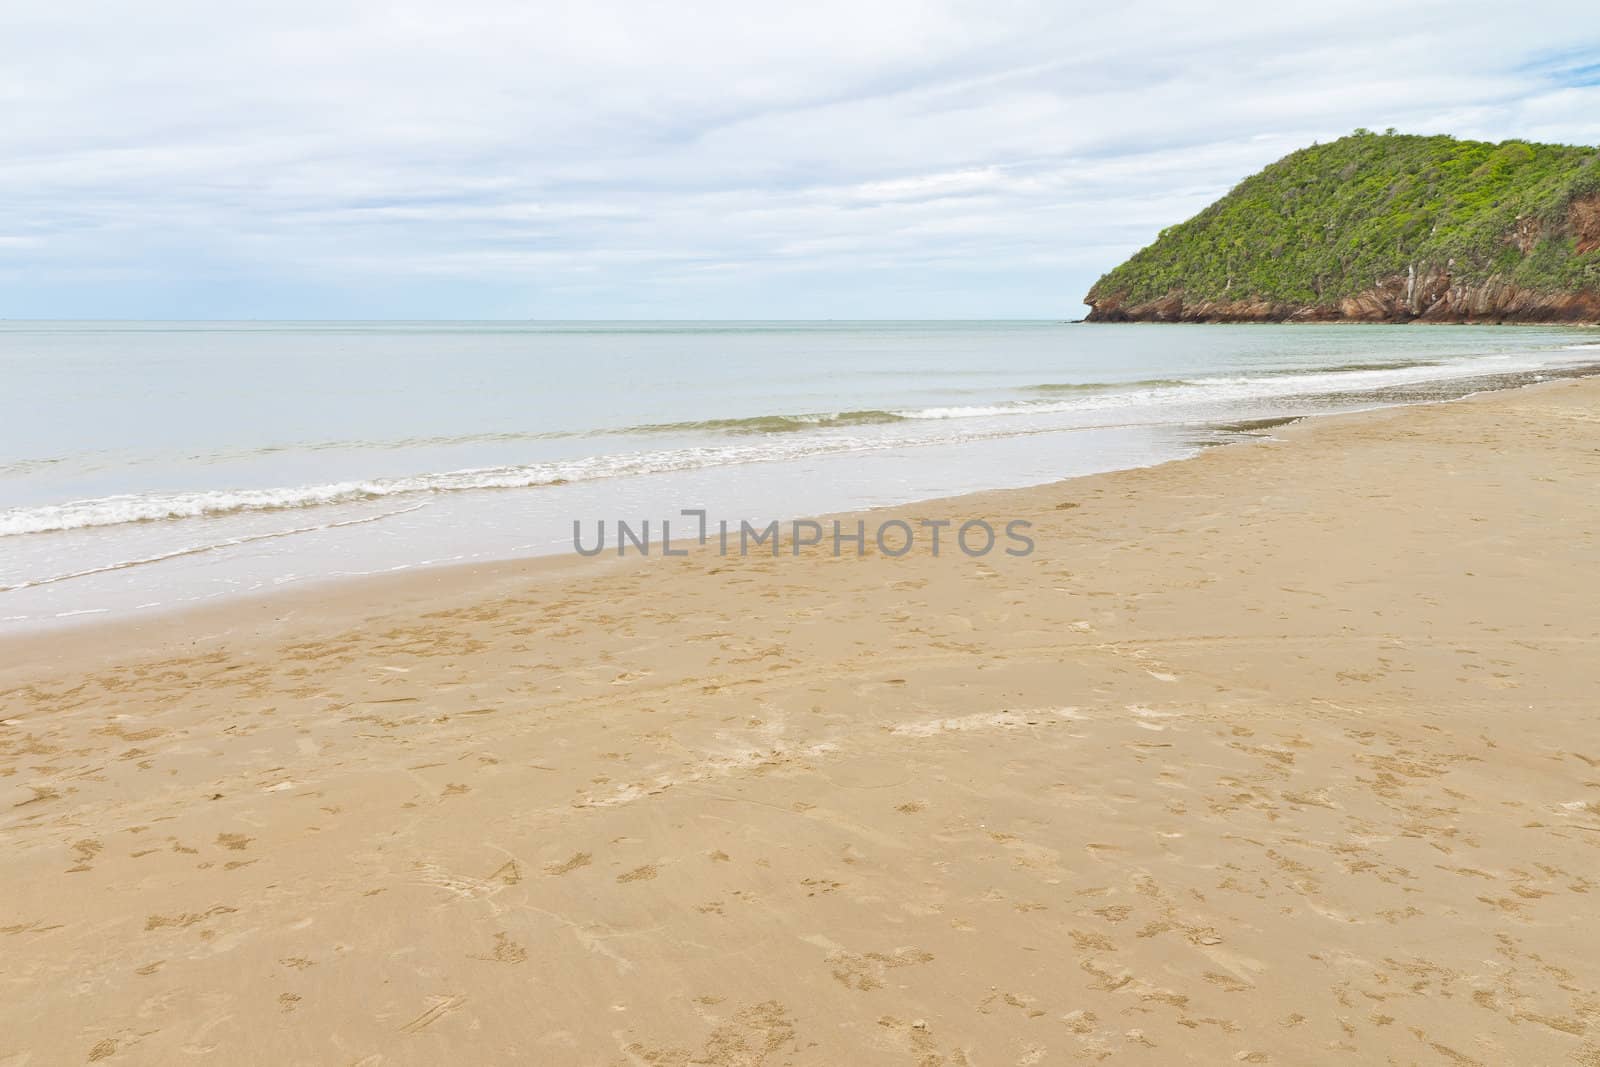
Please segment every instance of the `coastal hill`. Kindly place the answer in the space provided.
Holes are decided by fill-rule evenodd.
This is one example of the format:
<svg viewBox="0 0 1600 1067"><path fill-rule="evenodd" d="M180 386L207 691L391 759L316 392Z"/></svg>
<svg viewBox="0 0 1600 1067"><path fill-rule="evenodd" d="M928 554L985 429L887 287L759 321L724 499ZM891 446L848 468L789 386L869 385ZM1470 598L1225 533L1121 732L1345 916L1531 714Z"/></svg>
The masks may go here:
<svg viewBox="0 0 1600 1067"><path fill-rule="evenodd" d="M1350 136L1297 151L1256 173L1192 219L1164 230L1156 241L1098 280L1086 297L1090 321L1600 322L1600 149L1510 141L1493 143L1359 130Z"/></svg>

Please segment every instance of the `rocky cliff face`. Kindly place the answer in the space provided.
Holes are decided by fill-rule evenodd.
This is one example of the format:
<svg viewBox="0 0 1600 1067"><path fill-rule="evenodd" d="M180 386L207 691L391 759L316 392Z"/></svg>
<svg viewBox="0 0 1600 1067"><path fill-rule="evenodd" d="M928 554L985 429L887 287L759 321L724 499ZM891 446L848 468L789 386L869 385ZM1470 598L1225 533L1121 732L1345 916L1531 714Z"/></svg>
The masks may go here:
<svg viewBox="0 0 1600 1067"><path fill-rule="evenodd" d="M1087 322L1335 322L1400 323L1416 321L1428 323L1545 323L1600 324L1600 292L1539 293L1493 279L1472 285L1453 282L1449 264L1438 267L1425 265L1387 279L1370 290L1329 304L1289 304L1249 298L1230 301L1186 301L1182 292L1172 292L1158 299L1127 304L1115 294L1094 299Z"/></svg>

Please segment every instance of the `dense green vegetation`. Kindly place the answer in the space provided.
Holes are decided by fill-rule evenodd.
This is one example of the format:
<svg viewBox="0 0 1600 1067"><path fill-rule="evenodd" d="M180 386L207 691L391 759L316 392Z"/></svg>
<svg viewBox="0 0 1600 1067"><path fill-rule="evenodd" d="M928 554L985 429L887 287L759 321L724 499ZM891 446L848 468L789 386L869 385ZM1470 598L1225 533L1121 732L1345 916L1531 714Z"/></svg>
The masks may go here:
<svg viewBox="0 0 1600 1067"><path fill-rule="evenodd" d="M1454 280L1470 284L1496 279L1539 291L1600 290L1600 252L1580 253L1574 202L1600 195L1600 150L1508 140L1502 144L1358 130L1356 134L1295 152L1246 180L1191 220L1164 230L1158 240L1103 277L1090 293L1089 302L1109 296L1130 304L1181 292L1186 302L1260 299L1297 304L1331 304L1409 271L1447 267Z"/></svg>

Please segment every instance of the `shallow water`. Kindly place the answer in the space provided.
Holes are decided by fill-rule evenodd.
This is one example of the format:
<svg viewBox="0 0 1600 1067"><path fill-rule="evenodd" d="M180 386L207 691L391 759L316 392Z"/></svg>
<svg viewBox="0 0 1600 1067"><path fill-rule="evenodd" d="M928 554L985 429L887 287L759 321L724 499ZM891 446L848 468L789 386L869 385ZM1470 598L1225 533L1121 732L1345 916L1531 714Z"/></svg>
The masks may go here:
<svg viewBox="0 0 1600 1067"><path fill-rule="evenodd" d="M1600 359L1600 331L1525 327L1119 326L1043 322L791 323L31 323L0 323L0 626L29 629L67 619L150 610L314 579L466 560L571 550L572 522L674 516L685 507L757 522L1032 483L1174 459L1227 436L1226 425L1455 396L1579 371Z"/></svg>

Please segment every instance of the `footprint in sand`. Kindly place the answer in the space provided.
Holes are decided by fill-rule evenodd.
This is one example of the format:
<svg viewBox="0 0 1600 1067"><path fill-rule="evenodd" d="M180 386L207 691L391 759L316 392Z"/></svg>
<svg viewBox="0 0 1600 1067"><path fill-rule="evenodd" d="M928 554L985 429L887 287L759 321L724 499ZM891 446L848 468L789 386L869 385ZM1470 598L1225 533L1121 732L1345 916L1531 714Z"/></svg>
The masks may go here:
<svg viewBox="0 0 1600 1067"><path fill-rule="evenodd" d="M545 874L556 876L564 875L574 870L588 866L592 863L592 857L590 853L578 852L564 862L556 864L550 864L545 867Z"/></svg>
<svg viewBox="0 0 1600 1067"><path fill-rule="evenodd" d="M520 964L528 959L528 951L520 944L511 940L505 932L497 932L495 936L495 944L490 954L470 954L469 958L483 961L512 964Z"/></svg>

